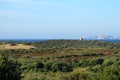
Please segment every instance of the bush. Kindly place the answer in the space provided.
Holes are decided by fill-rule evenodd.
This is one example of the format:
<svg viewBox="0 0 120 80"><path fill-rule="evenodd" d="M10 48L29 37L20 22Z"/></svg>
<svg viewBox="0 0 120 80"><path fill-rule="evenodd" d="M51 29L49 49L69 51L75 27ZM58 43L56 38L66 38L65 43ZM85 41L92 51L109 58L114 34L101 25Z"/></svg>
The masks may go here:
<svg viewBox="0 0 120 80"><path fill-rule="evenodd" d="M86 67L90 66L101 65L104 61L104 59L100 58L96 58L98 59L86 60L80 60L79 62L75 62L74 65L80 67Z"/></svg>
<svg viewBox="0 0 120 80"><path fill-rule="evenodd" d="M17 62L19 61L7 59L9 58L5 56L6 55L0 54L0 80L20 80L21 78L21 69L20 68L21 64L19 63Z"/></svg>
<svg viewBox="0 0 120 80"><path fill-rule="evenodd" d="M103 63L104 59L100 58L92 60L91 60L89 64L90 66L94 66L99 64L100 65Z"/></svg>
<svg viewBox="0 0 120 80"><path fill-rule="evenodd" d="M110 66L115 63L114 62L112 59L106 59L103 64L105 66Z"/></svg>
<svg viewBox="0 0 120 80"><path fill-rule="evenodd" d="M15 45L17 44L14 43L10 44L10 46L17 46Z"/></svg>
<svg viewBox="0 0 120 80"><path fill-rule="evenodd" d="M120 67L118 66L117 66L111 65L113 66L109 66L102 68L104 69L100 69L96 75L96 79L94 80L120 80Z"/></svg>
<svg viewBox="0 0 120 80"><path fill-rule="evenodd" d="M53 63L47 63L45 66L45 71L51 71L52 69L51 70L52 64Z"/></svg>
<svg viewBox="0 0 120 80"><path fill-rule="evenodd" d="M52 71L54 72L58 71L65 72L69 72L73 71L73 70L72 66L71 66L66 63L58 62L60 63L54 63L52 66Z"/></svg>
<svg viewBox="0 0 120 80"><path fill-rule="evenodd" d="M36 65L36 68L39 69L43 69L44 68L44 64L40 62L39 61Z"/></svg>

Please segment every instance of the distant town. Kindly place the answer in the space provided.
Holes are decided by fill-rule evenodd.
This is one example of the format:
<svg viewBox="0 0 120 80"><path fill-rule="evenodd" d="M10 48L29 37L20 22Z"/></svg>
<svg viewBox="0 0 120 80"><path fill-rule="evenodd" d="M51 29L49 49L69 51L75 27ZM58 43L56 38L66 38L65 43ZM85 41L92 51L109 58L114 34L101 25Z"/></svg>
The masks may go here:
<svg viewBox="0 0 120 80"><path fill-rule="evenodd" d="M97 36L84 36L84 39L120 39L120 36L109 36L103 35L99 35Z"/></svg>

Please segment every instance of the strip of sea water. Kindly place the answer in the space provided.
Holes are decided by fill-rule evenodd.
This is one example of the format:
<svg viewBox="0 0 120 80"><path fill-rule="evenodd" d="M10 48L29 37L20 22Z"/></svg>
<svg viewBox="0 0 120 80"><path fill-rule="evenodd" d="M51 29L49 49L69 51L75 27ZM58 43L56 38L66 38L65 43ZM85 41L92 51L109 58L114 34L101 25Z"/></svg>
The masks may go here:
<svg viewBox="0 0 120 80"><path fill-rule="evenodd" d="M0 39L0 42L12 42L10 41L15 42L38 42L48 40L54 40L54 39ZM112 42L120 42L120 39L97 39L97 41L101 41ZM56 39L55 40L59 40L60 39ZM75 40L79 40L77 39L75 39ZM70 40L72 40L71 38ZM89 40L88 38L87 40ZM90 38L90 40L91 40L91 39ZM93 38L93 40L94 40L94 39ZM73 40L74 40L74 39L73 39Z"/></svg>

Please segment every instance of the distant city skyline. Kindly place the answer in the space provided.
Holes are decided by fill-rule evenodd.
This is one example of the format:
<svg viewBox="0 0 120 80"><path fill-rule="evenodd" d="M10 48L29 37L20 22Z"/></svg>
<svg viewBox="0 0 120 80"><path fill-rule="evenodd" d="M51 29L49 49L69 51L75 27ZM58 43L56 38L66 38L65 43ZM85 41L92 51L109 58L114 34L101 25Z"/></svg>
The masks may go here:
<svg viewBox="0 0 120 80"><path fill-rule="evenodd" d="M111 36L120 36L120 0L0 0L0 39L78 39L83 36L96 36L100 35Z"/></svg>

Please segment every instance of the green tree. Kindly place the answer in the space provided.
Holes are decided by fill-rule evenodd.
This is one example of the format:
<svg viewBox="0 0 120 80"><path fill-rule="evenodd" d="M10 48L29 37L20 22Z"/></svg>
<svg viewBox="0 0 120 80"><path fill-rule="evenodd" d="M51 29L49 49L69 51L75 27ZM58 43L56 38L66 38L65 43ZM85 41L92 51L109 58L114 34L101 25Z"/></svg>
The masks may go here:
<svg viewBox="0 0 120 80"><path fill-rule="evenodd" d="M20 80L21 78L21 69L20 68L21 64L16 60L14 60L10 59L1 52L0 53L0 80Z"/></svg>

